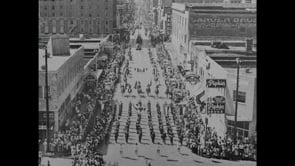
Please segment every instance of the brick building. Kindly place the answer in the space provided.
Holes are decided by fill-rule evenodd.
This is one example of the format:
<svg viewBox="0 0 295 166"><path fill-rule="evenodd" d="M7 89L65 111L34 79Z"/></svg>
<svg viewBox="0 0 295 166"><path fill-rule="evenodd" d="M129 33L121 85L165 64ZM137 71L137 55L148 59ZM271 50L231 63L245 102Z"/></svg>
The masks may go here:
<svg viewBox="0 0 295 166"><path fill-rule="evenodd" d="M71 36L78 36L78 34L85 34L91 36L100 36L103 34L107 34L112 33L113 29L116 24L116 9L116 0L39 0L39 34L43 35L60 34L67 34Z"/></svg>
<svg viewBox="0 0 295 166"><path fill-rule="evenodd" d="M208 40L212 41L217 40L237 40L239 41L244 40L244 41L248 38L252 38L256 41L256 4L231 4L209 3L173 3L172 6L172 42L176 47L177 51L182 61L178 63L186 64L187 61L189 61L189 57L187 56L190 51L190 47L193 40Z"/></svg>

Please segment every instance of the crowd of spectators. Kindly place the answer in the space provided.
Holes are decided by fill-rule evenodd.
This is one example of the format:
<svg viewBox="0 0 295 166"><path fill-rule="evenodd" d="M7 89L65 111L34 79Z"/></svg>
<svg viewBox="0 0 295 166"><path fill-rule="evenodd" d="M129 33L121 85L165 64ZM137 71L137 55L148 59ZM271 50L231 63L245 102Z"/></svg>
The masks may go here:
<svg viewBox="0 0 295 166"><path fill-rule="evenodd" d="M82 93L77 94L77 96L73 101L73 110L71 116L69 116L71 120L69 120L62 126L60 131L57 133L55 133L53 138L50 143L49 150L57 155L60 155L65 156L70 155L71 151L71 149L75 149L72 147L77 147L83 140L85 137L86 132L87 134L87 129L89 122L91 115L92 117L94 107L95 107L94 99L87 94L82 92ZM44 149L43 147L44 152L48 150L46 150L47 143L46 145L46 140L43 141Z"/></svg>
<svg viewBox="0 0 295 166"><path fill-rule="evenodd" d="M256 145L247 140L238 140L236 144L230 139L230 135L223 138L217 135L212 128L206 126L194 102L190 102L190 94L186 90L183 82L179 76L178 78L177 71L179 70L165 70L169 68L173 68L170 62L169 54L164 54L160 47L157 47L158 53L158 61L163 70L163 75L167 81L165 81L167 88L167 94L171 94L170 97L174 102L170 107L173 118L176 125L179 138L180 144L189 147L194 152L205 157L211 157L216 158L233 160L237 159L250 160L256 160ZM176 99L178 99L172 96L176 95L172 93L173 89L179 89L185 91L184 96L181 101L187 100L186 104L177 104ZM172 80L176 80L177 84L175 87L170 85Z"/></svg>
<svg viewBox="0 0 295 166"><path fill-rule="evenodd" d="M103 143L109 136L109 132L111 128L111 126L114 120L115 110L116 110L115 106L110 103L104 103L106 104L103 111L102 110L101 116L97 116L96 119L95 124L92 131L87 135L85 144L79 146L76 153L75 160L75 165L82 166L101 166L105 164L101 154L98 149L99 145Z"/></svg>

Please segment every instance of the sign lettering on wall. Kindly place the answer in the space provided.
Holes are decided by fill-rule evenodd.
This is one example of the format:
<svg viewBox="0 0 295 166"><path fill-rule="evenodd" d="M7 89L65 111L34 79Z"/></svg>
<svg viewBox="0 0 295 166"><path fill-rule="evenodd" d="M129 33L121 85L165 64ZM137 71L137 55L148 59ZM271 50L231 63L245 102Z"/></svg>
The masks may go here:
<svg viewBox="0 0 295 166"><path fill-rule="evenodd" d="M191 38L195 38L207 36L214 37L256 37L256 13L230 13L232 14L224 13L212 13L208 14L200 13L191 13L190 15L189 26L189 30L191 34Z"/></svg>
<svg viewBox="0 0 295 166"><path fill-rule="evenodd" d="M226 102L225 97L221 96L214 96L216 97L212 97L208 98L207 107L207 109L208 113L213 114L224 114L225 112L225 104Z"/></svg>
<svg viewBox="0 0 295 166"><path fill-rule="evenodd" d="M226 80L224 79L207 79L206 82L206 87L209 88L225 88L226 86Z"/></svg>

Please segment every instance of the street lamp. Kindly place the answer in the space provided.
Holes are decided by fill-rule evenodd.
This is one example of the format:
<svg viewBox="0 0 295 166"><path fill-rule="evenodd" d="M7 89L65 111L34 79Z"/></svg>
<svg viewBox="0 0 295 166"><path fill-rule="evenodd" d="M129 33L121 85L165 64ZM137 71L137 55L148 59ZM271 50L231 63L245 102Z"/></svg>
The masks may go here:
<svg viewBox="0 0 295 166"><path fill-rule="evenodd" d="M238 99L239 83L239 72L241 60L238 58L236 58L237 68L237 79L236 86L235 101L235 119L234 134L234 143L238 142L237 141L237 122L238 106Z"/></svg>

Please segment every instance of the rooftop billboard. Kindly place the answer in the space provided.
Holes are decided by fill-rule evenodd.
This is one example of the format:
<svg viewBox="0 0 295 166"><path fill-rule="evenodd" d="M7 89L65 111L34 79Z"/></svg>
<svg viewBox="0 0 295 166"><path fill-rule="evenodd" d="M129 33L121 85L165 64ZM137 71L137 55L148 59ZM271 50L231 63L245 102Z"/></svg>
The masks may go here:
<svg viewBox="0 0 295 166"><path fill-rule="evenodd" d="M249 37L256 38L256 13L190 13L189 27L190 37L192 39L203 37Z"/></svg>

